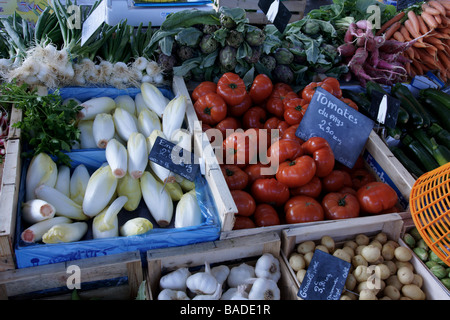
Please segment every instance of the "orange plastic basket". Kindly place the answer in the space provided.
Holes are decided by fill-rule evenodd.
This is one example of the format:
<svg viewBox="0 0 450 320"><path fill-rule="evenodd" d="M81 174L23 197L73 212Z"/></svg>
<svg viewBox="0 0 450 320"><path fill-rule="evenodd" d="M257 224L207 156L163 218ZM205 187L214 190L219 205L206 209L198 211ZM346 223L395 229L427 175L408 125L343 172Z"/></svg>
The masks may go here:
<svg viewBox="0 0 450 320"><path fill-rule="evenodd" d="M412 188L409 201L411 214L415 225L423 239L432 251L443 261L450 267L450 201L449 197L450 189L450 162L442 166L424 174L418 178Z"/></svg>

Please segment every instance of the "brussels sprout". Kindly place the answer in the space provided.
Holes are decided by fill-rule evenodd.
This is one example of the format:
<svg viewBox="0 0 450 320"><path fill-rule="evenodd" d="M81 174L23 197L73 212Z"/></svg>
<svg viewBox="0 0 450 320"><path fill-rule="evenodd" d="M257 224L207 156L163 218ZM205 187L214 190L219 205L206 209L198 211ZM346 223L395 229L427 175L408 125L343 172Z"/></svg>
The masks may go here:
<svg viewBox="0 0 450 320"><path fill-rule="evenodd" d="M439 264L440 265L446 265L445 262L444 262L438 257L436 253L435 253L431 250L429 250L429 260L433 261Z"/></svg>
<svg viewBox="0 0 450 320"><path fill-rule="evenodd" d="M204 35L200 43L200 48L203 53L208 54L213 52L218 48L219 44L213 37L213 35L207 34L205 35Z"/></svg>
<svg viewBox="0 0 450 320"><path fill-rule="evenodd" d="M265 54L261 56L260 61L261 63L267 70L272 71L274 70L277 64L276 65L276 61L274 57L270 55L265 55Z"/></svg>
<svg viewBox="0 0 450 320"><path fill-rule="evenodd" d="M217 25L204 25L202 30L204 34L212 34L219 29L219 26Z"/></svg>
<svg viewBox="0 0 450 320"><path fill-rule="evenodd" d="M265 39L265 34L263 30L255 27L255 28L252 29L247 31L247 32L245 35L245 39L250 46L258 46L262 45Z"/></svg>
<svg viewBox="0 0 450 320"><path fill-rule="evenodd" d="M417 228L418 227L415 227L413 228L408 232L414 237L414 238L417 242L418 241L422 238Z"/></svg>
<svg viewBox="0 0 450 320"><path fill-rule="evenodd" d="M412 235L408 233L404 233L406 234L404 235L403 239L407 245L411 248L414 248L416 243L416 241Z"/></svg>
<svg viewBox="0 0 450 320"><path fill-rule="evenodd" d="M431 268L430 269L431 272L439 279L445 278L447 275L447 274L444 267L440 265L436 265Z"/></svg>
<svg viewBox="0 0 450 320"><path fill-rule="evenodd" d="M232 29L236 27L236 23L231 16L226 15L222 13L220 16L220 23L222 26L223 27L228 29Z"/></svg>
<svg viewBox="0 0 450 320"><path fill-rule="evenodd" d="M239 48L239 47L242 43L244 41L244 37L243 33L239 32L236 30L230 30L227 37L226 38L226 44L235 48Z"/></svg>
<svg viewBox="0 0 450 320"><path fill-rule="evenodd" d="M442 279L441 280L441 281L444 285L446 288L450 290L450 278L444 278Z"/></svg>
<svg viewBox="0 0 450 320"><path fill-rule="evenodd" d="M237 51L236 48L234 48L230 46L226 46L220 50L219 59L221 65L223 68L223 70L230 71L234 70L236 66L237 62L236 55Z"/></svg>
<svg viewBox="0 0 450 320"><path fill-rule="evenodd" d="M422 248L426 250L430 249L429 248L424 239L418 239L420 240L416 241L416 247Z"/></svg>
<svg viewBox="0 0 450 320"><path fill-rule="evenodd" d="M181 61L184 61L192 58L196 56L196 51L194 48L187 46L180 46L177 51L177 54Z"/></svg>
<svg viewBox="0 0 450 320"><path fill-rule="evenodd" d="M247 56L245 57L245 61L251 64L254 64L258 62L261 55L261 46L255 46L257 47L252 47L252 54L251 56Z"/></svg>
<svg viewBox="0 0 450 320"><path fill-rule="evenodd" d="M294 59L294 56L290 50L286 48L279 48L275 50L274 54L273 54L276 60L277 64L279 64L288 65L292 63Z"/></svg>
<svg viewBox="0 0 450 320"><path fill-rule="evenodd" d="M413 249L414 253L423 261L427 261L428 257L428 252L423 248L417 247Z"/></svg>
<svg viewBox="0 0 450 320"><path fill-rule="evenodd" d="M425 264L430 270L433 266L439 265L438 264L438 263L434 261L428 260L430 261L426 261Z"/></svg>
<svg viewBox="0 0 450 320"><path fill-rule="evenodd" d="M294 74L293 72L288 65L280 64L278 65L277 65L273 71L273 75L276 82L280 82L288 84L292 83L294 79Z"/></svg>
<svg viewBox="0 0 450 320"><path fill-rule="evenodd" d="M311 20L307 20L307 22L303 25L302 30L302 32L308 35L315 35L319 33L320 31L320 27L319 23L316 22Z"/></svg>
<svg viewBox="0 0 450 320"><path fill-rule="evenodd" d="M166 55L162 53L160 53L158 59L158 63L164 71L172 71L173 67L177 64L177 60L175 56L173 55Z"/></svg>

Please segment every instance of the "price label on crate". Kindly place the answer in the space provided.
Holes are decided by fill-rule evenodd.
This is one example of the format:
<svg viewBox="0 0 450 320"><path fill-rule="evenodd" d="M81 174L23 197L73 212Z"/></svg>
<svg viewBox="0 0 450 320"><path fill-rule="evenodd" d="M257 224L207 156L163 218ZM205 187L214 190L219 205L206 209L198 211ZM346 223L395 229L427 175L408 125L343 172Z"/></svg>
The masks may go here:
<svg viewBox="0 0 450 320"><path fill-rule="evenodd" d="M322 88L318 87L314 94L302 120L299 125L295 135L305 141L312 137L318 136L327 140L333 151L336 160L350 168L352 168L363 149L372 130L374 125L374 121L364 115L346 104L335 97Z"/></svg>
<svg viewBox="0 0 450 320"><path fill-rule="evenodd" d="M292 14L283 3L279 0L259 0L258 4L259 8L263 11L267 18L269 22L274 24L277 29L282 33L283 33L292 16Z"/></svg>
<svg viewBox="0 0 450 320"><path fill-rule="evenodd" d="M386 95L386 109L384 113L383 121L378 121L381 123L390 128L395 128L396 126L400 104L400 100L396 99L389 95ZM372 96L371 105L369 111L369 116L374 120L381 120L377 117L380 113L382 106L384 95L383 93L377 91L373 91Z"/></svg>
<svg viewBox="0 0 450 320"><path fill-rule="evenodd" d="M351 265L350 263L320 250L315 250L315 251L302 282L297 295L304 300L339 300L343 290Z"/></svg>
<svg viewBox="0 0 450 320"><path fill-rule="evenodd" d="M149 160L164 167L173 172L193 182L200 168L198 162L196 163L194 154L163 138L159 137L158 136L149 154Z"/></svg>

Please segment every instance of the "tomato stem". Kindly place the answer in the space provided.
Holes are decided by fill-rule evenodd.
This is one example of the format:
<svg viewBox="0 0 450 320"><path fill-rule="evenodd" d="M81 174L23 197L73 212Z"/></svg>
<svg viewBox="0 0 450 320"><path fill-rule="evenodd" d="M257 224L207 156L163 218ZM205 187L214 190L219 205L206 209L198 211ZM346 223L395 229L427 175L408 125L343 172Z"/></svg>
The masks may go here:
<svg viewBox="0 0 450 320"><path fill-rule="evenodd" d="M234 171L231 170L227 168L225 171L226 171L227 176L233 176L234 175Z"/></svg>
<svg viewBox="0 0 450 320"><path fill-rule="evenodd" d="M206 114L209 115L211 114L211 108L207 107L202 111Z"/></svg>
<svg viewBox="0 0 450 320"><path fill-rule="evenodd" d="M236 89L238 87L237 84L233 83L230 83L229 86L231 89Z"/></svg>
<svg viewBox="0 0 450 320"><path fill-rule="evenodd" d="M345 206L346 204L346 195L344 195L343 198L339 199L338 204L340 206Z"/></svg>
<svg viewBox="0 0 450 320"><path fill-rule="evenodd" d="M289 165L290 166L294 166L296 163L295 159L294 161L290 162Z"/></svg>

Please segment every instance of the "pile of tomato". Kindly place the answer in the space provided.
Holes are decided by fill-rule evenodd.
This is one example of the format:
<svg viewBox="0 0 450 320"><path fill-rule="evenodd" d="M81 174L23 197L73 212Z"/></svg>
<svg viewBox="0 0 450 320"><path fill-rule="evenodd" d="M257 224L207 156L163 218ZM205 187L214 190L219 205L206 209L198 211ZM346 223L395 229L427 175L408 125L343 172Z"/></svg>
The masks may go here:
<svg viewBox="0 0 450 320"><path fill-rule="evenodd" d="M248 90L239 75L230 72L225 74L216 82L206 81L199 84L193 91L191 95L196 113L202 125L204 131L213 128L219 129L223 137L221 168L238 210L235 219L234 229L238 229L317 221L328 219L341 219L352 218L364 215L398 212L397 204L398 198L396 193L388 184L377 181L372 172L365 168L364 162L361 156L351 170L335 161L333 152L327 141L320 137L313 137L305 142L295 135L317 87L322 88L358 111L358 106L351 100L343 98L338 79L329 77L319 82L312 82L297 93L290 86L283 83L273 84L269 77L263 74L257 75ZM279 132L273 137L271 132ZM270 165L276 162L277 166ZM211 142L215 139L210 137Z"/></svg>

